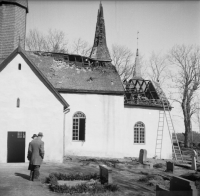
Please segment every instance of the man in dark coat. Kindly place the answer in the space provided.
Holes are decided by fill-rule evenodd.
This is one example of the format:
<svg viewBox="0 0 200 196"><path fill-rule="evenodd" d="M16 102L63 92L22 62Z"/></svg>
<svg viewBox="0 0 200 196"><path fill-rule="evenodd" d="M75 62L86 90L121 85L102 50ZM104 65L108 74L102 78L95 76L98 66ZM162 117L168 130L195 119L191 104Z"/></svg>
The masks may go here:
<svg viewBox="0 0 200 196"><path fill-rule="evenodd" d="M32 180L32 175L33 171L32 167L33 169L33 165L30 163L31 155L28 151L27 159L28 157L29 163L28 170L30 170L30 180ZM32 134L34 135L31 137L33 140L37 138L37 135L36 134ZM30 143L29 144L30 146Z"/></svg>
<svg viewBox="0 0 200 196"><path fill-rule="evenodd" d="M28 158L30 158L30 163L32 166L31 170L32 172L32 181L37 180L39 180L39 176L40 174L39 172L40 166L42 163L44 156L44 142L41 140L43 136L43 133L39 132L38 137L30 142L29 144L28 153Z"/></svg>

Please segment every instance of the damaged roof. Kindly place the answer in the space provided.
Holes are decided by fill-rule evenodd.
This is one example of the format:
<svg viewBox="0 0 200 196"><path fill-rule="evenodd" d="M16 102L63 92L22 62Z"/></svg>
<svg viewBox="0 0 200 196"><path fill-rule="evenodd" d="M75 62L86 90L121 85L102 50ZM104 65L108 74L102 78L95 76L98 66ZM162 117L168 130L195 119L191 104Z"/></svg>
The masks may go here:
<svg viewBox="0 0 200 196"><path fill-rule="evenodd" d="M56 53L34 52L26 52L29 58L39 69L46 77L50 82L59 92L78 93L84 93L107 94L116 94L120 95L124 94L124 89L120 77L117 72L115 67L109 62L104 63L104 65L96 65L92 64L86 65L83 63L83 59L87 59L87 57L83 57L79 55L75 55ZM72 60L75 58L77 60Z"/></svg>

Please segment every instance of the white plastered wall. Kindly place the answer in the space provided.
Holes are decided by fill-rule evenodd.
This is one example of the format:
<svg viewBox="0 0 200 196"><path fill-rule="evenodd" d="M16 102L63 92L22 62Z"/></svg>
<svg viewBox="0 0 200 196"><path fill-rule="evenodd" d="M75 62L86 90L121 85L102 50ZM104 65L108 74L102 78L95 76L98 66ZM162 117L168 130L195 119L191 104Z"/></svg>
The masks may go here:
<svg viewBox="0 0 200 196"><path fill-rule="evenodd" d="M66 94L62 93L62 95L70 104L70 113L66 117L65 151L65 155L93 156L106 157L138 157L140 149L147 149L147 155L149 159L155 156L155 148L159 115L159 109L128 107L124 106L124 97L122 96L111 95L79 94ZM72 141L72 119L75 112L82 111L86 116L86 131L85 133L86 137L84 142L78 141ZM133 135L133 128L136 122L141 121L145 124L146 134L146 140L144 145L138 144L134 144ZM171 158L171 143L165 122L165 130L164 128L162 158Z"/></svg>
<svg viewBox="0 0 200 196"><path fill-rule="evenodd" d="M122 132L123 114L122 116L123 108L123 96L104 95L90 94L61 94L70 104L70 113L66 117L66 122L65 153L67 155L92 156L101 157L123 157L121 149L121 144ZM75 112L82 111L86 116L86 121L85 142L79 141L72 141L72 119Z"/></svg>
<svg viewBox="0 0 200 196"><path fill-rule="evenodd" d="M147 157L152 159L155 155L155 151L157 132L159 116L159 110L157 109L149 108L129 107L125 106L124 111L124 130L126 134L124 136L124 155L126 156L135 157L139 157L139 153L140 149L146 149L147 151ZM166 123L165 121L163 133L162 150L161 158L166 159L171 159L172 151L171 142ZM145 125L145 144L135 144L134 141L134 125L139 121L143 122Z"/></svg>
<svg viewBox="0 0 200 196"><path fill-rule="evenodd" d="M7 162L7 139L8 131L20 131L26 132L25 157L27 156L28 143L32 140L31 138L34 133L43 132L44 136L42 140L44 141L45 145L45 156L44 161L62 162L63 158L63 123L64 117L63 110L63 106L58 100L40 80L26 63L19 53L0 73L0 162ZM16 106L18 97L20 100L20 106L18 109ZM18 70L18 64L21 63L21 70ZM26 157L25 159L26 163L28 161Z"/></svg>

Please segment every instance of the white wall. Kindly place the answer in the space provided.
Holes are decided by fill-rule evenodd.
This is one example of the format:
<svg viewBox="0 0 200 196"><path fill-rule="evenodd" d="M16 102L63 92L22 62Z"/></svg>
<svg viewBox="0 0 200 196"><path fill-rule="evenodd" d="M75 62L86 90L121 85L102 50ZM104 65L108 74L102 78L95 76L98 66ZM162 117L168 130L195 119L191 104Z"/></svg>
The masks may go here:
<svg viewBox="0 0 200 196"><path fill-rule="evenodd" d="M65 147L65 151L66 155L94 156L107 157L123 157L121 150L121 135L123 115L121 115L123 111L123 96L100 95L90 94L61 94L67 100L70 105L70 113L66 117L66 128ZM85 142L77 141L72 141L72 118L75 112L82 111L86 116L86 132Z"/></svg>
<svg viewBox="0 0 200 196"><path fill-rule="evenodd" d="M126 133L124 136L124 155L127 156L139 157L139 153L140 149L146 149L147 151L147 158L151 158L155 156L155 151L157 132L159 116L159 110L150 108L125 107L124 112L124 133ZM167 159L171 158L171 151L172 153L171 143L168 132L166 122L164 125L163 138L163 142L161 158L163 158ZM145 124L145 144L135 144L134 141L134 126L139 120Z"/></svg>
<svg viewBox="0 0 200 196"><path fill-rule="evenodd" d="M27 156L27 152L28 144L31 140L33 133L38 134L38 132L43 132L44 135L43 140L45 144L45 156L44 161L51 161L62 162L63 152L63 106L51 92L47 88L39 79L26 63L20 55L17 55L0 73L0 162L7 162L7 139L8 131L22 131L26 132L26 148L25 157ZM17 98L20 98L20 108L16 107ZM18 65L20 62L22 66L21 70L18 70ZM24 160L28 161L27 158Z"/></svg>
<svg viewBox="0 0 200 196"><path fill-rule="evenodd" d="M159 111L154 109L145 109L133 107L124 107L124 97L122 96L105 95L85 94L64 94L61 95L69 102L71 111L66 117L66 125L65 148L65 154L68 155L93 156L108 157L138 157L140 149L147 149L147 156L150 158L155 155L155 149L157 130L159 115ZM77 141L72 141L72 118L75 112L82 111L86 116L86 138L85 142ZM136 122L141 121L145 124L146 132L146 141L145 145L137 144L133 144L133 128ZM165 129L164 133L162 158L170 158L171 155L169 135L166 129Z"/></svg>

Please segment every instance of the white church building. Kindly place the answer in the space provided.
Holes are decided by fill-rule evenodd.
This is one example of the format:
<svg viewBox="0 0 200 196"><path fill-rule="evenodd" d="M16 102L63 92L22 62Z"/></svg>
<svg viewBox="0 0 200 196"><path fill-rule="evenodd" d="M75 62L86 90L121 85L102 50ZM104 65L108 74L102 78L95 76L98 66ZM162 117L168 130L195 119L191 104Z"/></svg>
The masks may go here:
<svg viewBox="0 0 200 196"><path fill-rule="evenodd" d="M43 140L45 144L45 156L44 161L49 162L62 162L64 157L70 155L119 158L126 157L138 157L140 149L147 149L147 157L151 158L155 156L155 150L159 117L159 112L163 110L159 95L151 81L142 78L137 50L135 71L133 77L128 81L121 82L121 79L111 61L110 55L106 43L106 39L105 26L103 14L103 8L101 2L99 8L94 43L91 53L89 57L71 54L35 51L25 51L26 15L28 12L28 2L25 0L0 0L0 163L19 162L27 162L27 154L28 144L31 140L32 135L42 131L44 135ZM170 159L172 156L172 146L169 133L166 126L163 131L162 150L162 159Z"/></svg>

